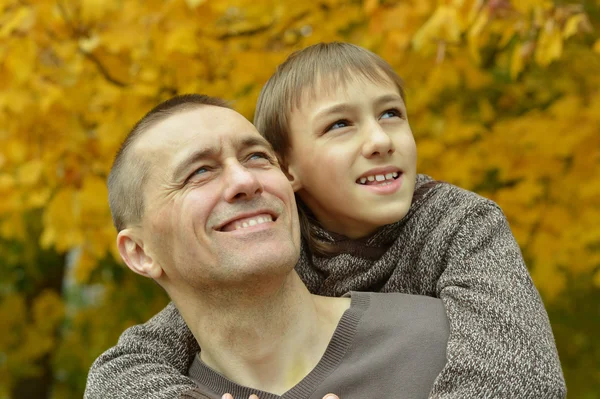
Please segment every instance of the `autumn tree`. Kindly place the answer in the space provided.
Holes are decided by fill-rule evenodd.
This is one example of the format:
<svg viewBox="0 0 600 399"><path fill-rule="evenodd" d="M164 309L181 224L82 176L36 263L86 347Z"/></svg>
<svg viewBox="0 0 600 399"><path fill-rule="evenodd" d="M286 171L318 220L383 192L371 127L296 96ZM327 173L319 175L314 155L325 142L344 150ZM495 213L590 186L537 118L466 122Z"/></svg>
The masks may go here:
<svg viewBox="0 0 600 399"><path fill-rule="evenodd" d="M114 154L125 134L144 113L159 102L177 93L198 92L230 99L241 113L251 118L260 87L292 51L320 41L345 40L370 48L391 63L407 83L409 119L418 144L420 171L483 194L501 204L519 242L535 282L549 309L571 397L593 397L600 391L600 348L593 343L600 329L600 115L600 0L576 2L540 0L322 0L309 2L229 0L0 0L0 326L0 398L48 397L65 398L82 396L87 371L94 358L113 344L125 326L144 321L168 302L157 286L136 276L121 265L114 243L116 234L110 219L105 182Z"/></svg>

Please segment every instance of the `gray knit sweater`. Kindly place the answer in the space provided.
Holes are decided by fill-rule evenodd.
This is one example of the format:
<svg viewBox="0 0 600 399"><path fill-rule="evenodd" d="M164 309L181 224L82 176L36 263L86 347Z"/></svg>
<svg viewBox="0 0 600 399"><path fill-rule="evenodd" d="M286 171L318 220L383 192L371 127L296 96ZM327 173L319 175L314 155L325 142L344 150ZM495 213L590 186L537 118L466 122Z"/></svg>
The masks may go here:
<svg viewBox="0 0 600 399"><path fill-rule="evenodd" d="M366 239L352 241L320 230L319 237L344 252L339 255L325 258L311 255L305 245L296 269L312 293L338 297L350 291L400 292L438 297L443 300L450 326L446 365L432 387L430 398L562 398L566 396L566 389L548 317L540 297L532 282L515 239L501 210L495 203L473 193L445 183L434 184L428 176L418 175L415 198L407 215L399 222L385 226ZM93 364L88 377L85 398L174 398L196 386L186 375L195 355L199 349L194 338L172 303L145 324L131 327L122 334L117 345L104 353Z"/></svg>

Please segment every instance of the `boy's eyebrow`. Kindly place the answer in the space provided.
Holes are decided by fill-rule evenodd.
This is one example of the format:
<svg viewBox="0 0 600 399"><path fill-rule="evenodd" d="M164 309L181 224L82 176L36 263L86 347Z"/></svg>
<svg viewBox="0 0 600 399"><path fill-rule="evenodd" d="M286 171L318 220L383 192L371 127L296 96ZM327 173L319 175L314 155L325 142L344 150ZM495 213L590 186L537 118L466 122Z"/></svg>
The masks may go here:
<svg viewBox="0 0 600 399"><path fill-rule="evenodd" d="M325 108L318 112L315 117L317 119L326 115L329 114L346 112L352 108L351 104L344 103L340 103L327 108ZM377 98L374 102L375 106L380 106L383 104L398 101L403 101L401 96L397 94L387 94Z"/></svg>
<svg viewBox="0 0 600 399"><path fill-rule="evenodd" d="M375 104L376 105L380 105L400 100L401 101L403 101L401 96L396 94L388 94L380 97L376 99Z"/></svg>

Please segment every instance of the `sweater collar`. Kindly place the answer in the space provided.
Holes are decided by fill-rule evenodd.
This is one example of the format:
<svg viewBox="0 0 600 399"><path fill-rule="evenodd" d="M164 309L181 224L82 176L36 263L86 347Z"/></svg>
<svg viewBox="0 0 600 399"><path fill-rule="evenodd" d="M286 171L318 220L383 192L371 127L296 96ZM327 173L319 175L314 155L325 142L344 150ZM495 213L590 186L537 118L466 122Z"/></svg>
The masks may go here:
<svg viewBox="0 0 600 399"><path fill-rule="evenodd" d="M439 183L427 175L419 174L417 177L411 206L406 216L397 222L380 227L368 236L357 239L352 239L346 236L329 231L317 224L312 226L312 230L316 237L332 246L336 254L346 253L350 255L373 260L379 259L395 241L402 227L413 215L429 195L432 188Z"/></svg>

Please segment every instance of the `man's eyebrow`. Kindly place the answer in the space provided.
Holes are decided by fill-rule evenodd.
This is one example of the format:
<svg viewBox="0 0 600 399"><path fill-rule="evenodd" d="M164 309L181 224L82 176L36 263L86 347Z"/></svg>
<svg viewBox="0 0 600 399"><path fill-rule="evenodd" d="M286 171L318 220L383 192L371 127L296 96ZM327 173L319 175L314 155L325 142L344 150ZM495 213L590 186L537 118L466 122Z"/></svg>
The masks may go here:
<svg viewBox="0 0 600 399"><path fill-rule="evenodd" d="M209 148L202 148L192 152L185 157L184 159L177 164L172 175L173 180L179 179L184 172L188 169L190 165L199 160L207 158L213 158L217 156L220 151L213 147ZM236 145L238 149L241 149L256 146L261 146L271 151L273 151L272 147L268 141L261 136L256 137L246 137L240 140Z"/></svg>
<svg viewBox="0 0 600 399"><path fill-rule="evenodd" d="M172 175L172 180L177 180L186 170L189 166L198 160L202 159L207 158L215 157L218 152L215 148L211 147L212 148L205 148L194 151L189 154L181 161L176 166Z"/></svg>
<svg viewBox="0 0 600 399"><path fill-rule="evenodd" d="M257 136L254 136L250 137L246 137L238 142L237 145L238 148L244 148L256 146L261 146L273 151L271 144L265 139L261 136L255 137Z"/></svg>

